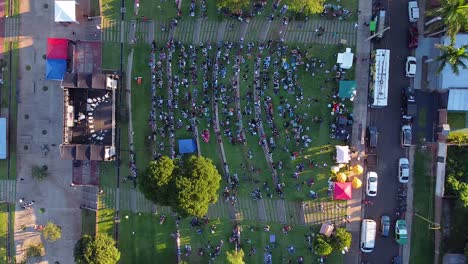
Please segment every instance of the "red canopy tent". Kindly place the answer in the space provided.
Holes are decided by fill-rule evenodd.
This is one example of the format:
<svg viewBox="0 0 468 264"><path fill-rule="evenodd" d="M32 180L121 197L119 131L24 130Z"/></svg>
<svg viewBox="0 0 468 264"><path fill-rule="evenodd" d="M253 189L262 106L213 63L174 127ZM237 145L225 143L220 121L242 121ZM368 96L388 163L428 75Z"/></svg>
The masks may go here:
<svg viewBox="0 0 468 264"><path fill-rule="evenodd" d="M46 58L49 59L68 59L68 47L69 41L68 39L58 38L48 38L47 43L47 49Z"/></svg>
<svg viewBox="0 0 468 264"><path fill-rule="evenodd" d="M334 185L334 199L337 200L348 200L352 198L352 183L350 182L335 182Z"/></svg>

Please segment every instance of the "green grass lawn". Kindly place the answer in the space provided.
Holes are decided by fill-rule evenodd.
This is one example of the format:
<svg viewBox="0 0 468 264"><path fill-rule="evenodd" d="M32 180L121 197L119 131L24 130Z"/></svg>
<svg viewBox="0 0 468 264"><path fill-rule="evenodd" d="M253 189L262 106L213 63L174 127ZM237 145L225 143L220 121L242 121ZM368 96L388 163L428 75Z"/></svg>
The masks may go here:
<svg viewBox="0 0 468 264"><path fill-rule="evenodd" d="M154 19L158 21L166 21L177 17L177 8L174 1L162 0L156 0L154 1L141 1L138 14L138 17L145 17L150 19ZM114 0L101 0L101 14L108 19L120 19L120 1ZM334 0L329 0L324 2L327 4L338 5L350 11L352 15L347 19L353 21L357 20L358 5L358 1L354 0L344 0L340 1ZM186 0L182 0L181 7L182 15L181 19L188 20L194 20L202 17L201 6L201 1L196 1L195 12L195 16L190 16L189 13L191 1ZM229 16L218 12L215 0L206 0L207 8L206 14L209 20L220 20L224 18L229 18ZM279 8L275 12L273 9L273 1L268 1L268 2L264 9L260 12L255 14L255 19L265 20L267 16L273 13L280 15L279 11L282 6L281 2ZM134 0L125 0L126 13L125 18L127 20L138 18L135 13ZM304 17L288 10L285 15L289 17L294 17L298 19L304 19ZM252 12L253 14L253 5L254 1L250 1L251 3L244 11L245 14ZM309 15L309 18L316 19L324 19L320 14Z"/></svg>
<svg viewBox="0 0 468 264"><path fill-rule="evenodd" d="M96 212L95 212L88 210L82 210L82 235L87 235L94 236L96 233Z"/></svg>
<svg viewBox="0 0 468 264"><path fill-rule="evenodd" d="M104 42L102 44L102 68L105 69L119 69L120 65L120 44L118 43ZM126 58L124 54L124 64L126 64Z"/></svg>
<svg viewBox="0 0 468 264"><path fill-rule="evenodd" d="M414 190L414 196L413 200L414 212L428 219L434 219L434 206L433 202L434 192L434 186L435 182L432 176L428 173L430 162L428 154L420 151L416 151L413 171L414 178L414 182L413 186ZM411 240L411 250L410 263L433 263L434 239L434 230L429 229L429 226L427 222L417 217L413 217Z"/></svg>
<svg viewBox="0 0 468 264"><path fill-rule="evenodd" d="M18 43L12 43L12 51L11 80L10 79L10 74L8 71L8 65L4 67L3 74L5 82L1 89L2 97L3 98L1 104L2 107L7 108L9 103L8 99L10 86L11 86L11 97L10 118L8 121L7 119L9 132L8 138L9 146L8 160L0 160L0 179L15 179L17 175L16 174L16 149L17 127L17 107L16 100L17 82L12 80L17 80L18 65L19 61L19 57ZM10 162L10 173L8 176L8 162ZM5 45L6 52L8 52L9 45ZM3 113L5 117L7 113Z"/></svg>
<svg viewBox="0 0 468 264"><path fill-rule="evenodd" d="M137 84L136 81L132 80L132 113L134 136L134 149L136 153L136 163L141 172L146 167L152 156L152 142L148 138L151 134L151 130L148 124L149 112L151 105L151 100L147 100L151 97L151 89L148 89L151 85L150 69L148 65L149 58L149 54L151 47L148 45L140 45L135 47L133 62L134 64L132 76L139 76L143 77L141 86Z"/></svg>
<svg viewBox="0 0 468 264"><path fill-rule="evenodd" d="M0 264L7 263L7 244L8 220L7 205L5 204L0 204Z"/></svg>
<svg viewBox="0 0 468 264"><path fill-rule="evenodd" d="M114 237L114 229L115 231L114 221L115 211L111 209L100 209L98 213L97 221L98 227L98 233L104 233L113 237Z"/></svg>
<svg viewBox="0 0 468 264"><path fill-rule="evenodd" d="M455 130L462 129L467 127L466 120L466 113L464 112L448 112L448 122L450 126L451 130Z"/></svg>
<svg viewBox="0 0 468 264"><path fill-rule="evenodd" d="M280 117L275 117L274 123L278 129L280 138L276 140L277 150L272 153L274 162L283 161L283 170L278 170L281 180L285 185L286 198L292 200L307 200L310 188L303 182L314 181L313 190L317 192L322 199L327 199L327 182L330 175L330 167L333 162L332 157L334 150L334 145L343 143L330 139L329 123L335 120L327 106L331 102L323 95L331 95L332 91L337 89L338 83L326 80L332 77L320 71L314 76L302 69L297 71L298 79L304 88L303 93L304 99L302 104L296 104L296 113L301 115L305 113L303 127L312 140L308 147L297 146L294 140L286 142L286 130ZM139 76L143 77L142 85L138 85L132 79L132 106L134 133L134 138L138 169L142 173L155 150L167 155L167 146L165 151L161 151L154 142L148 140L151 131L148 121L151 104L150 76L148 64L150 46L146 45L135 46L133 76ZM241 182L240 195L248 195L256 187L261 187L265 181L272 188L272 174L266 160L263 150L259 144L260 137L248 132L249 123L252 117L243 115L243 126L246 131L246 144L231 144L226 136L223 136L224 148L231 175L237 174ZM192 133L183 129L189 124L187 120L182 118L181 111L190 107L182 101L185 93L189 92L193 93L195 87L201 91L202 73L199 66L198 71L199 85L187 88L179 86L179 95L173 98L179 102L179 108L174 109L174 119L183 121L183 128L176 130L176 144L178 139L194 137ZM213 129L205 118L198 118L199 133L205 129L210 130L211 138L209 143L200 142L202 154L214 160L220 172L223 171ZM310 57L327 62L325 68L331 67L330 61L334 61L340 46L308 45L307 47ZM241 79L240 88L241 102L241 109L252 107L246 99L249 92L253 92L251 84L253 80L252 70L254 61L247 59L245 64L241 64L241 76L246 68L250 71L245 82ZM297 180L292 178L296 165L304 163L307 167ZM275 110L280 104L280 97L273 94L272 90L267 89L265 94L272 97ZM263 123L267 139L273 136L265 118L264 108L262 110ZM234 73L229 66L226 78L219 78L219 83L227 85ZM235 117L231 119L230 125L222 127L222 132L229 128L234 134L237 129ZM290 152L283 151L286 145L290 151L302 152L296 160L290 160ZM288 102L295 102L295 94L281 93ZM176 63L172 63L173 75L183 76ZM157 94L167 98L167 89L157 89ZM220 122L224 122L225 116L220 104L219 114ZM311 118L316 116L322 118L323 123L314 123ZM168 139L160 137L158 132L158 139L168 146ZM234 103L230 103L226 109L235 109ZM196 99L198 105L201 105L202 96ZM252 159L248 158L247 152L252 151ZM180 51L176 50L174 57L181 55ZM353 78L354 74L350 72L346 78ZM122 148L125 149L124 139L122 139ZM214 111L209 104L210 114ZM164 124L158 121L158 128ZM272 60L278 56L273 53ZM168 111L158 109L156 115L161 111ZM232 96L229 90L226 94Z"/></svg>
<svg viewBox="0 0 468 264"><path fill-rule="evenodd" d="M148 263L155 259L163 259L168 262L175 261L176 257L176 240L170 235L176 231L174 220L171 216L160 226L159 221L159 215L145 214L134 214L124 211L119 231L120 237L119 248L122 254L121 263ZM317 229L304 226L293 226L291 233L283 234L281 225L274 223L268 223L261 224L254 222L241 222L241 241L245 255L244 262L249 263L263 263L264 247L270 244L273 257L273 263L283 263L289 259L295 261L298 256L303 256L307 263L316 263L318 256L313 255L307 248L305 236L317 232ZM179 227L181 239L182 260L192 263L206 263L210 260L207 255L210 251L207 247L209 241L212 246L219 244L220 240L224 241L220 256L214 259L214 263L226 263L225 253L234 249L233 243L228 242L236 223L212 219L208 225L202 228L201 235L196 232L197 228L190 228L190 219L183 219ZM342 254L335 254L330 257L329 263L340 263ZM185 245L190 245L192 249L192 255L186 256ZM271 234L276 236L276 243L275 247L269 242ZM286 248L291 245L295 247L295 253L288 253ZM199 248L205 248L205 256L197 255ZM270 226L270 232L262 231L265 224ZM210 232L210 225L216 226L215 234ZM256 253L249 257L249 253L252 248L256 248ZM250 227L255 227L255 232L250 231Z"/></svg>

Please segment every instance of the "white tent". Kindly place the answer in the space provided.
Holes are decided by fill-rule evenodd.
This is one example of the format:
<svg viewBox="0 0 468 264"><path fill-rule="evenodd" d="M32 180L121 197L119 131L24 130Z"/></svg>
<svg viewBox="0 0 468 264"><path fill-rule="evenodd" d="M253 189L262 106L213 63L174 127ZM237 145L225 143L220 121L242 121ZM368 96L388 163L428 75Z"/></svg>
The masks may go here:
<svg viewBox="0 0 468 264"><path fill-rule="evenodd" d="M350 157L349 146L336 146L336 162L339 163L349 163L350 159Z"/></svg>
<svg viewBox="0 0 468 264"><path fill-rule="evenodd" d="M346 48L346 52L344 53L338 53L337 59L337 63L341 65L339 66L343 69L349 69L352 67L353 63L354 54L351 52L351 48Z"/></svg>
<svg viewBox="0 0 468 264"><path fill-rule="evenodd" d="M77 22L76 19L76 3L74 0L70 1L71 0L65 1L55 1L55 22Z"/></svg>

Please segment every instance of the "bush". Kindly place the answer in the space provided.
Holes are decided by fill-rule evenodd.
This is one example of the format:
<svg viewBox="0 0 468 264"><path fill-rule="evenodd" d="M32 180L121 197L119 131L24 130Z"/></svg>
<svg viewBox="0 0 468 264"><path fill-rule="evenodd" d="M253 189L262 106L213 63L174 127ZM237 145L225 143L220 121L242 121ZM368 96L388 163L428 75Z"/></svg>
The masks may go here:
<svg viewBox="0 0 468 264"><path fill-rule="evenodd" d="M44 227L43 231L43 235L46 240L51 241L55 241L61 238L62 231L60 227L55 224L51 222L48 222L46 226Z"/></svg>
<svg viewBox="0 0 468 264"><path fill-rule="evenodd" d="M28 258L35 257L40 257L42 254L43 249L43 245L41 244L30 244L26 250L26 255Z"/></svg>
<svg viewBox="0 0 468 264"><path fill-rule="evenodd" d="M450 132L447 138L447 142L450 143L460 145L468 144L468 133L458 132Z"/></svg>
<svg viewBox="0 0 468 264"><path fill-rule="evenodd" d="M48 174L47 170L48 170L47 166L37 166L37 165L32 167L32 178L38 181L41 181L47 178Z"/></svg>

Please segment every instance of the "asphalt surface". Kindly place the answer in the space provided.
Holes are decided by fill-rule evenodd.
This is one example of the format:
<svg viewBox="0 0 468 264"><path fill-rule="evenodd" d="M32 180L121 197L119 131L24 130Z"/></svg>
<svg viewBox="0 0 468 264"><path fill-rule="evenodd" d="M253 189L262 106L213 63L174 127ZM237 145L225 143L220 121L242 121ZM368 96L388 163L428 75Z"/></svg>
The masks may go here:
<svg viewBox="0 0 468 264"><path fill-rule="evenodd" d="M391 263L394 256L399 255L400 248L395 241L394 236L395 223L398 218L395 212L399 202L396 198L397 189L404 186L398 182L397 176L398 174L398 159L401 157L407 157L408 150L400 147L400 133L401 123L400 118L401 96L401 88L410 86L410 78L405 77L405 65L406 57L411 55L411 51L407 46L408 42L407 38L409 23L408 19L407 0L395 0L387 2L385 0L381 3L383 8L387 11L386 25L392 28L384 33L384 38L374 44L374 48L390 49L390 64L388 102L388 106L381 109L369 109L370 117L368 121L368 125L372 125L377 127L379 134L378 151L378 164L374 170L379 175L377 196L373 198L365 197L374 203L365 207L365 218L373 219L377 222L379 227L376 239L375 249L370 253L362 255L362 262L379 263ZM380 217L387 214L391 219L391 225L389 237L381 237L380 232Z"/></svg>
<svg viewBox="0 0 468 264"><path fill-rule="evenodd" d="M408 156L408 150L400 147L401 109L401 88L411 86L412 79L405 77L405 67L406 57L412 55L412 50L408 49L408 31L409 25L407 5L407 0L395 0L381 3L383 9L387 10L387 21L386 25L392 28L385 33L384 39L374 43L374 48L390 49L390 71L388 101L388 106L381 109L369 109L369 116L368 125L376 126L379 132L378 153L379 161L376 168L367 168L377 172L379 176L378 189L378 195L373 198L363 196L374 203L371 205L367 205L364 211L365 218L374 219L380 227L380 217L385 214L391 217L390 237L381 237L379 228L377 235L375 248L372 253L362 255L362 262L367 263L392 263L392 258L401 252L400 247L395 241L394 234L395 222L400 217L395 214L399 201L395 198L399 188L406 188L398 182L398 158ZM414 118L413 127L413 145L423 138L427 141L434 141L434 132L437 121L437 108L444 106L446 99L437 93L424 92L419 90L415 92L417 108L417 114ZM420 62L418 62L419 70L421 70Z"/></svg>

